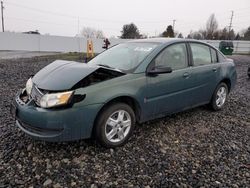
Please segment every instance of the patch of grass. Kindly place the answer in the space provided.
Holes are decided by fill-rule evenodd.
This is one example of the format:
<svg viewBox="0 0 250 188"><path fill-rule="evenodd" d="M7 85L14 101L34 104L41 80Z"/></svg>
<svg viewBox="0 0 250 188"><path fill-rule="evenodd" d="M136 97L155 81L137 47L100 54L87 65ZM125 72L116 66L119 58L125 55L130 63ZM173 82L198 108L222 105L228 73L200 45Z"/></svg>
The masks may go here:
<svg viewBox="0 0 250 188"><path fill-rule="evenodd" d="M71 52L69 53L65 53L53 55L47 56L46 57L50 59L59 59L63 60L76 61L84 62L84 61L86 57L86 53L79 53L75 52Z"/></svg>
<svg viewBox="0 0 250 188"><path fill-rule="evenodd" d="M29 58L31 61L31 59L37 61L44 61L44 60L48 61L52 61L60 59L61 60L75 61L80 62L86 62L86 57L87 57L86 53L70 52L68 53L60 53L53 55L37 56L38 57ZM26 59L28 58L23 58ZM97 55L96 53L95 55Z"/></svg>

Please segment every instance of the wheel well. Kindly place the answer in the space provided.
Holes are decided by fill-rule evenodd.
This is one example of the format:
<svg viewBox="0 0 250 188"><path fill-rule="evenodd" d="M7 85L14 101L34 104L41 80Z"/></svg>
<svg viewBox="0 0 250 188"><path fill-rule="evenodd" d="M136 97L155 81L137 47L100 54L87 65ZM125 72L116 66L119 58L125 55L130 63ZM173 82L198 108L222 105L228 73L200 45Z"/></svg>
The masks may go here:
<svg viewBox="0 0 250 188"><path fill-rule="evenodd" d="M122 97L118 97L111 100L104 105L101 110L110 105L114 103L120 102L124 103L128 105L132 108L134 112L136 117L136 121L138 121L140 117L140 112L141 112L139 103L133 98L128 96L120 96Z"/></svg>
<svg viewBox="0 0 250 188"><path fill-rule="evenodd" d="M92 132L92 136L94 132L94 128L96 124L96 120L97 121L99 116L109 105L119 102L124 103L130 106L133 110L135 114L136 120L136 122L139 122L140 118L141 111L139 103L133 98L128 96L122 96L115 98L104 104L102 108L99 111L95 119L93 128Z"/></svg>
<svg viewBox="0 0 250 188"><path fill-rule="evenodd" d="M228 92L230 92L231 88L231 83L230 79L226 78L222 80L221 83L223 82L224 83L228 86Z"/></svg>

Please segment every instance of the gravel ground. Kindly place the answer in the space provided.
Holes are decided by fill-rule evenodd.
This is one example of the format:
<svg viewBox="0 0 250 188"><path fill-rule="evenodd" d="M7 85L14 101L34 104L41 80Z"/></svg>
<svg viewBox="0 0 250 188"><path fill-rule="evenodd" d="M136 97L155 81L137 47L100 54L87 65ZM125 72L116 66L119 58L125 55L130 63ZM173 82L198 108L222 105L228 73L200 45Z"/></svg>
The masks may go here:
<svg viewBox="0 0 250 188"><path fill-rule="evenodd" d="M37 52L21 51L0 51L0 59L11 59L24 58L28 58L40 56L44 56L60 54L61 53L51 52Z"/></svg>
<svg viewBox="0 0 250 188"><path fill-rule="evenodd" d="M106 149L101 147L92 140L64 143L47 143L33 140L20 131L14 124L14 120L9 113L9 104L18 89L22 88L29 77L43 67L53 61L48 58L40 58L0 61L0 111L0 187L27 187L31 186L38 187L46 186L51 187L145 187L206 187L250 187L250 81L247 77L246 71L250 63L250 56L233 56L237 66L238 82L235 90L231 93L224 109L219 112L213 112L204 106L153 121L137 126L134 133L128 144L123 147L115 149Z"/></svg>

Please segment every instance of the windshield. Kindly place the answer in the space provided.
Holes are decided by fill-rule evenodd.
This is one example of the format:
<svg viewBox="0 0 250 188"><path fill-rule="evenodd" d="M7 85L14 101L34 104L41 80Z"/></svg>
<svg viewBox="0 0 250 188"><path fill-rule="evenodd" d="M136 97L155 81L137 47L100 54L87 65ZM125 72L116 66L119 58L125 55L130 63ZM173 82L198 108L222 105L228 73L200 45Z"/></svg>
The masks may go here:
<svg viewBox="0 0 250 188"><path fill-rule="evenodd" d="M134 43L126 43L120 44L111 48L108 50L100 54L90 61L88 63L92 65L97 65L102 66L119 69L120 70L126 72L130 72L138 66L153 49L155 49L157 45L157 43L136 42Z"/></svg>

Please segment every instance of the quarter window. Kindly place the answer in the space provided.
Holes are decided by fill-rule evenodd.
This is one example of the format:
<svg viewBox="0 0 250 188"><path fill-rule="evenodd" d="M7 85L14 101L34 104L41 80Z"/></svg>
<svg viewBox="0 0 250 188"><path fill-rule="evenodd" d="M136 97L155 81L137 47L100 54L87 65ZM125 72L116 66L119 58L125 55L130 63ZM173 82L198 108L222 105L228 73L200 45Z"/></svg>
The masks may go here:
<svg viewBox="0 0 250 188"><path fill-rule="evenodd" d="M181 69L187 67L187 54L186 45L183 43L179 43L181 44L175 44L168 47L164 50L156 57L155 62L155 66L170 67L174 70Z"/></svg>
<svg viewBox="0 0 250 188"><path fill-rule="evenodd" d="M193 59L194 66L205 65L210 64L211 62L211 56L209 47L205 45L201 44L191 43L190 46L192 51Z"/></svg>
<svg viewBox="0 0 250 188"><path fill-rule="evenodd" d="M215 50L211 48L210 47L211 52L211 56L212 60L213 63L218 62L217 57L217 55L216 50Z"/></svg>

